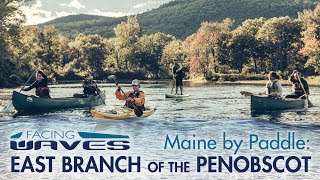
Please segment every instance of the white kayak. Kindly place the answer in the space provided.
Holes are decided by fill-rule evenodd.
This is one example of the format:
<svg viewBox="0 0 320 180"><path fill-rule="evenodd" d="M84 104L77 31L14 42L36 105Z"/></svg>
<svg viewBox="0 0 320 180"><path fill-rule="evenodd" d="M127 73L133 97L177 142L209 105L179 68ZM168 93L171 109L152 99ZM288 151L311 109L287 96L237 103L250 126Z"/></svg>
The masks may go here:
<svg viewBox="0 0 320 180"><path fill-rule="evenodd" d="M173 98L180 99L187 98L191 95L187 94L179 95L173 94L165 94L165 98Z"/></svg>

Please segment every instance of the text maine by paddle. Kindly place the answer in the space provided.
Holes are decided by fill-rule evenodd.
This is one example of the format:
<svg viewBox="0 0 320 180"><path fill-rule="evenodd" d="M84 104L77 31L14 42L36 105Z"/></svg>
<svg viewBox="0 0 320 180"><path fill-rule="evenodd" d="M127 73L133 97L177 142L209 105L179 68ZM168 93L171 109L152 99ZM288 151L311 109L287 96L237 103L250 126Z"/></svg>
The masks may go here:
<svg viewBox="0 0 320 180"><path fill-rule="evenodd" d="M220 142L214 139L196 139L196 135L192 135L192 138L188 139L184 139L180 138L178 134L171 136L167 135L165 141L164 145L164 149L176 149L180 150L203 149L208 149L212 150L216 149L219 144L225 149L229 150L232 149L236 149L235 154L237 153L240 148L245 149L250 149L273 150L282 150L299 149L297 150L309 149L306 144L310 140L303 140L296 137L295 132L288 132L285 136L281 136L280 132L276 132L273 139L263 139L262 135L254 134L249 134L248 139L227 139L227 135L224 131ZM250 146L245 146L246 142Z"/></svg>

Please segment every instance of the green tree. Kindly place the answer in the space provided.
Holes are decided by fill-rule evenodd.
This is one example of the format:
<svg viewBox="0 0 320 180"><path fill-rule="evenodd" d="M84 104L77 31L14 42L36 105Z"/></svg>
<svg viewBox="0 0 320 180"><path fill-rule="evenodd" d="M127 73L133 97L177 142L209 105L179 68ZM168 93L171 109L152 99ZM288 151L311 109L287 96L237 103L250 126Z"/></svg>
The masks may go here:
<svg viewBox="0 0 320 180"><path fill-rule="evenodd" d="M103 67L104 71L108 71L112 73L113 73L120 70L119 69L117 62L117 56L115 47L114 43L115 39L109 39L105 41L106 49L106 57L103 63Z"/></svg>
<svg viewBox="0 0 320 180"><path fill-rule="evenodd" d="M172 67L175 62L181 63L185 63L185 54L183 46L183 41L179 40L174 40L170 42L164 47L162 54L161 65L163 68L164 73L170 75L170 72Z"/></svg>
<svg viewBox="0 0 320 180"><path fill-rule="evenodd" d="M114 28L114 30L116 37L114 42L116 54L117 56L117 64L120 69L126 68L124 69L128 70L130 69L133 70L139 64L137 56L138 56L137 50L138 46L138 43L137 45L139 39L142 35L141 29L136 16L129 16L127 20L127 22L122 22Z"/></svg>
<svg viewBox="0 0 320 180"><path fill-rule="evenodd" d="M21 29L19 44L14 52L17 52L16 57L25 67L28 67L34 70L38 68L44 70L50 78L53 82L57 76L62 76L65 74L65 70L64 65L70 61L69 44L69 39L59 34L56 28L52 26L45 26L42 31L39 27L33 26L27 26ZM27 77L26 73L23 77Z"/></svg>
<svg viewBox="0 0 320 180"><path fill-rule="evenodd" d="M8 78L11 74L19 72L19 66L17 66L18 61L15 57L15 54L14 50L19 39L19 35L21 24L25 21L25 17L19 9L18 6L30 0L1 0L0 3L0 70L1 68L0 77L0 87L8 86Z"/></svg>
<svg viewBox="0 0 320 180"><path fill-rule="evenodd" d="M232 34L230 39L228 43L228 47L230 55L230 63L229 61L230 66L234 69L236 69L241 73L243 68L245 64L248 64L252 59L253 63L255 72L258 73L257 60L263 58L264 56L264 52L259 50L262 49L262 45L255 37L261 26L265 23L266 19L264 18L260 18L258 19L250 19L243 22L243 24L234 30L233 30L231 34Z"/></svg>
<svg viewBox="0 0 320 180"><path fill-rule="evenodd" d="M161 70L161 61L163 53L163 50L166 45L173 40L175 40L173 36L162 33L154 33L156 34L146 35L142 36L139 40L139 48L140 56L139 54L140 62L140 67L142 67L153 77L157 79L159 78L159 74Z"/></svg>
<svg viewBox="0 0 320 180"><path fill-rule="evenodd" d="M15 30L24 22L25 22L25 17L23 13L19 10L18 6L19 6L31 0L1 0L0 3L0 34L4 35L5 34ZM17 32L16 35L18 34Z"/></svg>
<svg viewBox="0 0 320 180"><path fill-rule="evenodd" d="M103 66L105 58L107 53L106 44L106 39L98 35L85 35L81 34L75 39L75 41L70 43L71 49L72 59L73 59L68 65L67 63L67 68L69 72L74 72L76 75L83 76L87 73L91 74L93 76L97 77L101 77L104 73Z"/></svg>
<svg viewBox="0 0 320 180"><path fill-rule="evenodd" d="M275 71L279 70L283 73L291 69L295 68L295 63L301 61L301 57L297 55L302 45L301 36L302 27L301 22L295 19L291 18L287 16L285 17L281 17L268 19L259 30L257 34L257 39L261 41L265 47L268 47L267 51L266 51L269 55L266 60L267 60L268 68L269 72L271 70Z"/></svg>

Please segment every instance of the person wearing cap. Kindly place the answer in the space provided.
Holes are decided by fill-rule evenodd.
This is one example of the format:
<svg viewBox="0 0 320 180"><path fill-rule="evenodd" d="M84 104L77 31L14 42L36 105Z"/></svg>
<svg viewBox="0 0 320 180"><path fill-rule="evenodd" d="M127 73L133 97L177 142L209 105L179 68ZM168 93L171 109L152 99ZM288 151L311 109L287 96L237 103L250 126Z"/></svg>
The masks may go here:
<svg viewBox="0 0 320 180"><path fill-rule="evenodd" d="M292 89L293 93L289 95L286 96L286 98L296 98L294 99L300 98L304 98L304 99L310 94L309 89L309 87L307 81L303 78L301 78L301 73L296 70L294 70L292 74L291 74L289 78L292 84Z"/></svg>
<svg viewBox="0 0 320 180"><path fill-rule="evenodd" d="M36 74L36 81L30 86L26 88L20 89L23 91L29 91L33 89L34 87L36 90L36 95L40 97L41 98L50 98L50 91L48 85L48 77L44 74L42 70L38 70Z"/></svg>
<svg viewBox="0 0 320 180"><path fill-rule="evenodd" d="M97 96L98 95L102 92L101 91L98 87L95 81L93 80L92 79L89 74L86 74L82 83L83 89L83 97L87 97L91 95Z"/></svg>
<svg viewBox="0 0 320 180"><path fill-rule="evenodd" d="M176 83L176 95L178 95L178 91L180 87L180 92L182 96L183 94L183 68L181 64L176 62L175 62L172 68L172 71L173 77Z"/></svg>
<svg viewBox="0 0 320 180"><path fill-rule="evenodd" d="M140 82L138 79L134 79L132 82L132 86L133 90L132 91L128 91L123 94L121 90L121 88L118 84L117 87L118 87L115 93L117 99L126 101L125 106L129 108L133 109L132 103L133 104L137 106L141 109L143 110L146 108L144 107L145 101L145 95L143 91L141 89Z"/></svg>

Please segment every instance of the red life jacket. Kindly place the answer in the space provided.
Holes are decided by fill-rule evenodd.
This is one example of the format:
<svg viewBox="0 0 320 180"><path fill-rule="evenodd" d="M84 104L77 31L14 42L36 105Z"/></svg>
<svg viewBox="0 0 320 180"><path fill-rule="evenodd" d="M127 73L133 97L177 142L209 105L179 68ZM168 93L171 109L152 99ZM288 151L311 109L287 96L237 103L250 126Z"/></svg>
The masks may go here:
<svg viewBox="0 0 320 180"><path fill-rule="evenodd" d="M49 88L47 87L39 87L37 88L36 89L36 95L40 97L42 97L47 96L45 92L45 91L49 91ZM48 92L47 94L49 94Z"/></svg>

